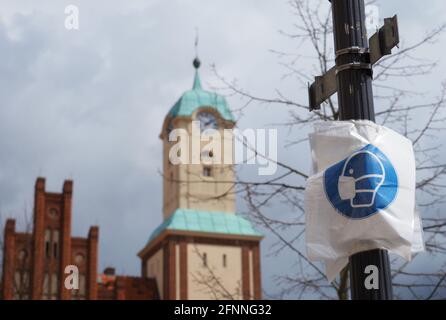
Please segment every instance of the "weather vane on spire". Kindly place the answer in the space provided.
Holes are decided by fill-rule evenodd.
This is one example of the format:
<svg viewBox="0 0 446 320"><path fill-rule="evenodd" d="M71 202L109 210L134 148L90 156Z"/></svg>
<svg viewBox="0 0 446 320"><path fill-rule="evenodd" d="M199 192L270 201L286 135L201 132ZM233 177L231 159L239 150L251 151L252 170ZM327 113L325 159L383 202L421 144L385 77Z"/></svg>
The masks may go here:
<svg viewBox="0 0 446 320"><path fill-rule="evenodd" d="M195 59L193 61L193 66L197 69L199 68L201 63L198 57L198 48L199 36L198 29L196 26L195 31L196 31L195 40Z"/></svg>

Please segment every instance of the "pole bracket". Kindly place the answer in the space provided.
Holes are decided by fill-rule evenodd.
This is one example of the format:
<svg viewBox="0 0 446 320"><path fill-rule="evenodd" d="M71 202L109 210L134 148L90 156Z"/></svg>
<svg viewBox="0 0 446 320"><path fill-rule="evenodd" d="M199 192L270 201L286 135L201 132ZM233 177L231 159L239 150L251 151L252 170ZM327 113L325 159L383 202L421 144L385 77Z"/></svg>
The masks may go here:
<svg viewBox="0 0 446 320"><path fill-rule="evenodd" d="M356 46L351 46L353 47L349 47L341 49L337 51L336 52L336 58L337 58L345 54L365 54L369 53L369 49L367 48L360 47Z"/></svg>
<svg viewBox="0 0 446 320"><path fill-rule="evenodd" d="M320 105L338 91L336 77L338 73L344 70L353 68L366 69L370 69L370 74L372 77L372 66L376 64L381 58L387 55L390 55L393 48L398 46L400 40L399 37L398 22L397 15L393 16L394 17L384 19L384 26L379 29L369 40L369 49L358 47L352 47L341 49L336 52L336 58L337 58L345 54L355 54L353 53L368 55L366 62L355 62L344 65L332 67L329 71L322 76L316 76L314 82L310 85L308 85L309 101L309 110L311 111L320 109Z"/></svg>
<svg viewBox="0 0 446 320"><path fill-rule="evenodd" d="M349 63L342 65L336 67L336 75L341 72L345 70L356 69L365 69L370 71L371 73L372 69L372 65L370 63L358 62L351 62L353 63Z"/></svg>
<svg viewBox="0 0 446 320"><path fill-rule="evenodd" d="M394 17L384 19L384 26L377 31L369 40L370 52L370 61L372 65L376 64L381 58L387 55L391 55L391 51L394 47L398 47L400 41L399 36L399 32L397 15L393 16Z"/></svg>

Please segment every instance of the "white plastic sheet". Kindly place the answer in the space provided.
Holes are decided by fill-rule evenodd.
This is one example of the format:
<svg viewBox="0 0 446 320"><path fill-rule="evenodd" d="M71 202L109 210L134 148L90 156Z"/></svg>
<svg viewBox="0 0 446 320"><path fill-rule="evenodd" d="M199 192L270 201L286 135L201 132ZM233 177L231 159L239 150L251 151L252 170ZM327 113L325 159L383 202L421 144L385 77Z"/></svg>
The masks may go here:
<svg viewBox="0 0 446 320"><path fill-rule="evenodd" d="M408 260L412 259L412 253L424 250L421 224L418 214L415 210L415 160L411 141L392 130L369 121L339 121L317 123L310 138L314 175L307 180L305 195L307 253L310 260L326 262L326 277L331 282L348 263L348 257L355 253L379 248L386 249Z"/></svg>

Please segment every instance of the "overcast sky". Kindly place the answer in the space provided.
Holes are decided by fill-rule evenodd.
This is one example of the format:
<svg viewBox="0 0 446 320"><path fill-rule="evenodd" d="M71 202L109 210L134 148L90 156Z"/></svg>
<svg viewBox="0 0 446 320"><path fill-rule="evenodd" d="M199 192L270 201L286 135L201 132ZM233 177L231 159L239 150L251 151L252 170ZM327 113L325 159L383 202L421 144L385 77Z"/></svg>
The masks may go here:
<svg viewBox="0 0 446 320"><path fill-rule="evenodd" d="M307 102L306 89L293 78L283 78L284 71L278 59L270 50L296 51L297 44L280 34L278 30L290 30L295 20L286 1L247 0L195 1L59 1L42 1L0 0L0 207L3 217L17 217L21 222L24 208L32 209L34 183L38 176L47 177L47 190L60 191L65 178L74 179L73 235L86 236L90 225L100 225L100 269L110 265L116 267L119 273L140 274L140 264L136 254L145 244L151 232L161 221L161 143L158 137L164 116L180 95L192 86L195 28L199 28L199 54L202 61L201 73L203 86L208 88L222 86L209 67L214 62L220 74L229 79L236 78L241 86L252 92L274 97L276 88L300 102ZM399 13L402 42L409 44L429 30L445 22L446 1L391 0L379 2L381 18ZM273 127L272 123L284 122L289 114L284 107L251 105L238 123L241 128ZM310 162L306 145L296 149L283 147L286 141L306 134L280 129L279 160L308 169ZM263 283L266 291L274 293L272 276L276 274L277 258L282 266L292 266L291 257L267 257L271 240L268 236L263 245ZM445 62L441 61L433 73L425 81L407 84L435 96L444 77ZM64 8L70 4L77 5L80 11L80 30L70 31L64 27ZM419 51L420 56L438 60L446 50L446 40L443 34L437 44ZM227 97L233 109L244 103L235 97Z"/></svg>

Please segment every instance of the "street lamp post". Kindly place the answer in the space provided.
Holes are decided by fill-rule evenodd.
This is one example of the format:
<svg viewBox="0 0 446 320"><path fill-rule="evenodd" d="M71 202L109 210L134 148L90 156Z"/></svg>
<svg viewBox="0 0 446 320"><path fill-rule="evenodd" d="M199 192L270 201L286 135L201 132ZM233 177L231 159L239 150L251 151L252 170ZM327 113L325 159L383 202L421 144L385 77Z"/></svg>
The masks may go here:
<svg viewBox="0 0 446 320"><path fill-rule="evenodd" d="M336 66L329 70L325 75L317 77L315 81L309 88L309 96L310 110L319 109L321 104L337 91L339 108L339 120L366 120L375 121L372 82L372 66L384 56L390 54L392 48L398 45L399 39L397 17L385 19L385 25L368 40L365 23L365 9L364 0L330 0L332 4L333 20L333 29L336 58ZM349 260L351 298L357 300L389 300L393 298L390 265L387 250L377 249L352 255ZM378 272L379 283L377 288L368 289L365 282L368 275L366 271L368 266L374 266Z"/></svg>
<svg viewBox="0 0 446 320"><path fill-rule="evenodd" d="M365 11L364 0L332 0L333 22L333 28L336 56L337 80L339 111L339 120L375 120L372 81L372 66L370 62L369 45L365 23ZM370 251L358 253L350 257L349 262L351 299L384 300L392 299L392 289L390 265L387 251L379 249ZM364 270L370 265L377 266L379 281L378 289L368 289L364 286L367 275Z"/></svg>

